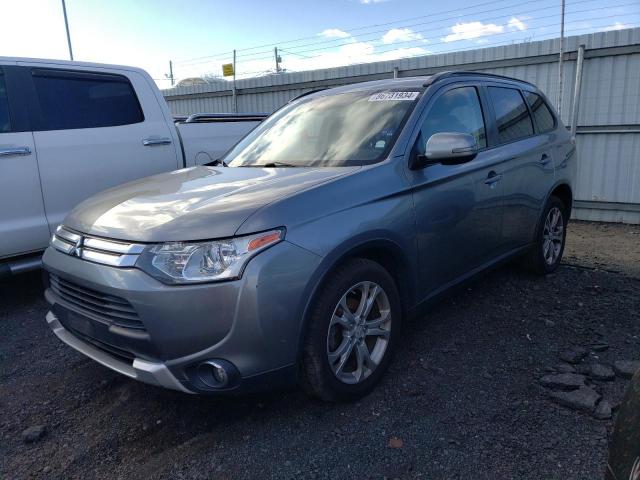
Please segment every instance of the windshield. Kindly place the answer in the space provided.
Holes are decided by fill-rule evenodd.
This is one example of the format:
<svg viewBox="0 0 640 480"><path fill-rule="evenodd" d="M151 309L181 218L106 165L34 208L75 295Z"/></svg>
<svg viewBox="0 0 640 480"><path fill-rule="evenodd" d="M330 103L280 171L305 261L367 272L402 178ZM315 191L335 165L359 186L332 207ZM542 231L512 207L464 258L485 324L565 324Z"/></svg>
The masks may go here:
<svg viewBox="0 0 640 480"><path fill-rule="evenodd" d="M311 98L302 98L276 112L234 147L224 158L230 167L259 166L273 167L278 166L344 166L374 163L384 158L390 150L404 122L415 105L421 91L416 89L400 91L389 90L381 91L363 91L324 95Z"/></svg>

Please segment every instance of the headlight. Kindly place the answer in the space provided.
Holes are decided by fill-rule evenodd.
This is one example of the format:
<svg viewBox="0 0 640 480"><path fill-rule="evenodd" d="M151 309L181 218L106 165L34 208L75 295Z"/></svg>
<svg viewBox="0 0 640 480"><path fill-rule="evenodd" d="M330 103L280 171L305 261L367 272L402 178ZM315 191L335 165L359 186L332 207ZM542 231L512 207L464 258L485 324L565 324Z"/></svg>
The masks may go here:
<svg viewBox="0 0 640 480"><path fill-rule="evenodd" d="M151 275L166 283L194 283L234 279L241 277L244 267L251 258L261 251L281 241L284 237L284 230L277 229L252 235L205 242L173 242L148 246L137 261L136 266Z"/></svg>

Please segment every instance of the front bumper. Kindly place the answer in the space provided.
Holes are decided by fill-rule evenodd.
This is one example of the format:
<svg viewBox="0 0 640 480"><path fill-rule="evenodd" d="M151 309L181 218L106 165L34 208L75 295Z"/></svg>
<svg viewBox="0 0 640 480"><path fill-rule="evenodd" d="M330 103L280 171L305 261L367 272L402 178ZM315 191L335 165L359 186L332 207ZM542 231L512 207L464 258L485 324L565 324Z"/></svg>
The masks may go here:
<svg viewBox="0 0 640 480"><path fill-rule="evenodd" d="M124 329L61 296L59 290L48 287L44 295L51 307L47 320L54 333L64 342L96 361L129 377L148 383L185 392L212 392L194 377L195 366L206 360L222 360L230 363L237 374L235 382L227 388L212 391L249 391L281 386L294 380L304 310L313 287L312 280L322 258L285 241L262 252L249 262L241 279L227 282L173 286L163 284L138 269L112 267L89 262L49 248L43 258L44 267L50 274L79 287L79 295L96 294L123 299L134 309L143 327L139 330Z"/></svg>
<svg viewBox="0 0 640 480"><path fill-rule="evenodd" d="M120 360L74 335L64 328L55 315L51 311L46 314L46 321L56 336L62 341L76 350L99 363L117 372L129 377L152 385L180 391L187 393L195 393L187 388L170 372L166 365L160 362L151 362L136 358L130 363Z"/></svg>

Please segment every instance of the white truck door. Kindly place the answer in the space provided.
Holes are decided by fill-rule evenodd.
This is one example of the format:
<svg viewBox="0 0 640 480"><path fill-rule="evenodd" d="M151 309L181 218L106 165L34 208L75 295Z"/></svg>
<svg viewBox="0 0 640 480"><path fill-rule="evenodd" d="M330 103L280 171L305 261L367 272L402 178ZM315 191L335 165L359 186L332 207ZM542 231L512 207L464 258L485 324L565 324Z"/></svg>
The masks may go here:
<svg viewBox="0 0 640 480"><path fill-rule="evenodd" d="M38 172L38 167L32 133L28 129L24 110L24 106L10 104L7 85L11 83L5 75L4 68L0 65L0 259L41 250L47 247L50 234L45 216Z"/></svg>
<svg viewBox="0 0 640 480"><path fill-rule="evenodd" d="M218 159L254 128L260 124L260 120L241 120L230 118L222 118L216 121L200 123L180 123L176 124L182 140L186 165L201 165Z"/></svg>
<svg viewBox="0 0 640 480"><path fill-rule="evenodd" d="M34 138L37 151L46 214L51 230L61 223L68 212L83 200L100 191L139 178L176 169L182 166L176 139L155 95L152 87L141 73L127 70L95 69L91 71L37 65L30 68L36 98Z"/></svg>

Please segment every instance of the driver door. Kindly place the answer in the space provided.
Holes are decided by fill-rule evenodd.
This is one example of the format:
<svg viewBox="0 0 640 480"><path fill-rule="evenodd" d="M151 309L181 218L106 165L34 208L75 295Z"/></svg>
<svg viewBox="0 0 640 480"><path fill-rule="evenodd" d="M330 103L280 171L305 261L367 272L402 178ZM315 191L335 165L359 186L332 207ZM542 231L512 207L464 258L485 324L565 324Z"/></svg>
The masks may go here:
<svg viewBox="0 0 640 480"><path fill-rule="evenodd" d="M498 254L502 235L503 197L500 159L487 149L487 128L480 98L481 90L478 84L464 82L443 87L429 101L422 116L413 149L412 155L423 153L428 138L435 133L444 132L468 133L475 137L479 148L477 156L468 162L456 165L435 164L409 173L412 184L416 219L418 252L421 283L425 296L443 290L493 259Z"/></svg>

